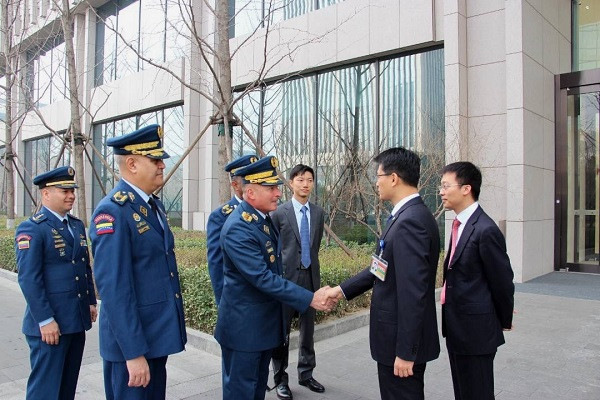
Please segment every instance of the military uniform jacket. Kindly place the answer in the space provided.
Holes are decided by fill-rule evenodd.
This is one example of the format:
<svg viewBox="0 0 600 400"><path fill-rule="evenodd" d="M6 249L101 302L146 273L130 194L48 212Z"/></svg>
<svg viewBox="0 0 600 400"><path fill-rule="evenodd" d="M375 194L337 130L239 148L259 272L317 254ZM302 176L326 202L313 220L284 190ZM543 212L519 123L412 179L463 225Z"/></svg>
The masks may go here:
<svg viewBox="0 0 600 400"><path fill-rule="evenodd" d="M90 305L96 304L95 292L89 258L87 239L83 222L68 214L69 223L73 232L73 236L56 216L43 207L40 212L20 224L15 234L18 281L27 303L22 330L24 334L41 337L39 323L53 317L59 326L61 334L82 332L91 328Z"/></svg>
<svg viewBox="0 0 600 400"><path fill-rule="evenodd" d="M128 184L121 180L111 192L100 202L93 215L90 227L96 282L102 302L99 319L100 352L103 359L113 362L129 360L143 355L147 358L157 358L182 351L187 340L186 335L182 297L174 250L174 237L168 226L163 204L156 198L165 230L161 228L157 215L150 207Z"/></svg>
<svg viewBox="0 0 600 400"><path fill-rule="evenodd" d="M282 277L281 249L278 243L278 236L274 229L251 205L244 201L230 214L221 232L221 244L223 252L224 283L221 300L219 304L215 338L222 346L239 351L253 352L269 350L279 346L284 342L285 328L283 317L282 302L302 313L309 307L314 294Z"/></svg>
<svg viewBox="0 0 600 400"><path fill-rule="evenodd" d="M207 227L207 257L209 273L217 305L219 304L223 287L223 257L220 244L220 236L221 230L227 218L239 203L234 195L231 200L222 206L212 211L208 218Z"/></svg>

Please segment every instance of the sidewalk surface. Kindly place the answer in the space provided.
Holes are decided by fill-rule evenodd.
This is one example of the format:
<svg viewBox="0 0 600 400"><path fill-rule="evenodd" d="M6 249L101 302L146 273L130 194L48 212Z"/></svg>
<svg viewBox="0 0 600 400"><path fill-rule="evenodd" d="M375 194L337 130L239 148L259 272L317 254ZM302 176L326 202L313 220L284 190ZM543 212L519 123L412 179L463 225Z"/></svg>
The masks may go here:
<svg viewBox="0 0 600 400"><path fill-rule="evenodd" d="M568 400L600 400L600 275L565 273L553 273L524 284L517 284L515 330L506 334L507 343L499 348L495 363L496 399L505 400L537 399ZM321 341L316 343L317 365L314 375L327 389L323 394L313 393L297 384L296 365L297 357L296 350L290 353L290 386L296 400L341 399L345 400L379 399L375 362L370 358L368 340L368 326ZM18 285L2 274L0 281L0 400L24 399L29 366L27 345L21 332L21 322L25 304ZM221 399L220 358L189 346L185 352L169 357L167 399ZM103 400L102 364L98 351L98 332L96 323L88 335L76 399ZM425 399L444 400L453 398L450 373L444 340L440 359L428 363L425 378ZM267 393L266 399L275 400L275 393Z"/></svg>

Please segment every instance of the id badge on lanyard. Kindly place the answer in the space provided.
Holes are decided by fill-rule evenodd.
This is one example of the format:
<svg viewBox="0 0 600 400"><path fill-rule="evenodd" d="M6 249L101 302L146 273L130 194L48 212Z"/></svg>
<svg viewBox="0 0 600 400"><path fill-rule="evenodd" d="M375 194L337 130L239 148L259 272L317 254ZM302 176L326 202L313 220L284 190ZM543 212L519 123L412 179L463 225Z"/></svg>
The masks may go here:
<svg viewBox="0 0 600 400"><path fill-rule="evenodd" d="M380 251L379 255L373 254L370 268L370 272L376 277L382 281L385 281L386 274L388 266L388 262L383 259L382 255L385 243L383 239L380 239L379 246L380 244Z"/></svg>

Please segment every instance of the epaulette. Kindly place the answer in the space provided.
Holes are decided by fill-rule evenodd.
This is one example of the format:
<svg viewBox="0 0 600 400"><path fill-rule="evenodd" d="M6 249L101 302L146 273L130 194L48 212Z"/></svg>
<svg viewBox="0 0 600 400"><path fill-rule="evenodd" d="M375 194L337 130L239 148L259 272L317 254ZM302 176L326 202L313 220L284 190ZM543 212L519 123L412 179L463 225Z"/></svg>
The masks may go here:
<svg viewBox="0 0 600 400"><path fill-rule="evenodd" d="M120 205L122 205L126 203L129 198L128 193L129 192L123 191L118 191L112 196L111 200L115 202Z"/></svg>
<svg viewBox="0 0 600 400"><path fill-rule="evenodd" d="M243 220L249 223L253 221L252 215L245 211L243 212L242 212L241 216Z"/></svg>
<svg viewBox="0 0 600 400"><path fill-rule="evenodd" d="M44 213L41 213L31 217L30 219L34 222L38 224L47 219L47 218Z"/></svg>
<svg viewBox="0 0 600 400"><path fill-rule="evenodd" d="M231 212L235 209L228 204L226 204L222 207L221 212L223 215L227 215L231 213Z"/></svg>

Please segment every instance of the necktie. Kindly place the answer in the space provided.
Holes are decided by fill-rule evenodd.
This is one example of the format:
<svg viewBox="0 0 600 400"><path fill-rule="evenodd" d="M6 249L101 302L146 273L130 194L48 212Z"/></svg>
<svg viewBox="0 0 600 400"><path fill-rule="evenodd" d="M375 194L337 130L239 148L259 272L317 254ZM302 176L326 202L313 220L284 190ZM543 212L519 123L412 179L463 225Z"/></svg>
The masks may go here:
<svg viewBox="0 0 600 400"><path fill-rule="evenodd" d="M73 240L73 237L69 229L68 219L66 218L62 220L62 222L65 226L65 232L69 239Z"/></svg>
<svg viewBox="0 0 600 400"><path fill-rule="evenodd" d="M162 222L159 210L158 209L157 205L154 198L152 197L150 197L148 201L148 203L156 215L158 219L160 227L164 229L163 225L162 227Z"/></svg>
<svg viewBox="0 0 600 400"><path fill-rule="evenodd" d="M302 206L301 211L302 215L300 227L301 249L301 263L304 268L308 268L311 264L310 251L310 240L309 223L307 215L307 206Z"/></svg>
<svg viewBox="0 0 600 400"><path fill-rule="evenodd" d="M455 218L452 225L451 242L451 247L450 256L448 262L448 269L450 269L450 265L455 251L458 239L458 230L461 223L457 218ZM446 282L445 282L440 296L440 300L441 304L445 304Z"/></svg>

